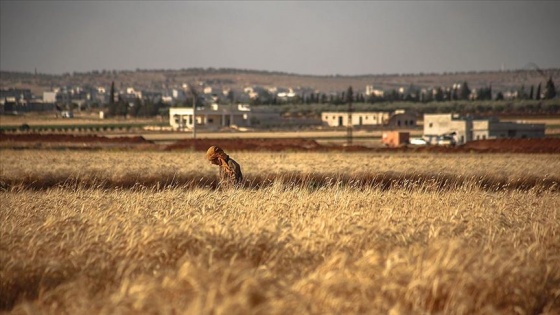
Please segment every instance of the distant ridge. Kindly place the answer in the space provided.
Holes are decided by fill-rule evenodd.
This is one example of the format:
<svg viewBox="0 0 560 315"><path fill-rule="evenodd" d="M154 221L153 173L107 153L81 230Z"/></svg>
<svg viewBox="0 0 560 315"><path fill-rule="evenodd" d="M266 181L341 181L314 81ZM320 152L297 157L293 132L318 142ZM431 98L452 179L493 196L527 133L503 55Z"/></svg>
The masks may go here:
<svg viewBox="0 0 560 315"><path fill-rule="evenodd" d="M422 72L414 73L392 73L348 74L335 74L321 75L276 71L251 69L231 68L198 67L175 69L146 69L138 68L134 70L121 70L111 69L95 70L60 74L38 73L23 71L0 71L2 75L43 76L48 76L52 77L74 75L97 75L104 72L113 73L113 72L122 73L140 72L169 73L182 73L189 74L212 73L233 74L237 73L252 74L279 75L314 77L365 77L388 76L413 76L436 75L448 75L452 74L457 75L479 73L477 74L494 73L534 72L534 71L547 73L548 72L559 72L560 68L550 68L540 69L533 63L529 63L527 66L521 69L495 70L467 71Z"/></svg>

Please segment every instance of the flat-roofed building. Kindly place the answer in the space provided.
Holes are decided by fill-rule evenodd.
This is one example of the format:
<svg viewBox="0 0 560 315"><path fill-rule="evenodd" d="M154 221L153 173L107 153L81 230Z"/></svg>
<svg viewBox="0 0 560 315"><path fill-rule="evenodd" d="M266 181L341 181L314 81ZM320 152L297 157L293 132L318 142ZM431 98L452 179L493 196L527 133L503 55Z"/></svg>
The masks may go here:
<svg viewBox="0 0 560 315"><path fill-rule="evenodd" d="M545 135L545 124L535 124L512 122L501 122L496 118L490 118L492 119L474 120L472 130L473 136L473 140L504 138L543 138Z"/></svg>
<svg viewBox="0 0 560 315"><path fill-rule="evenodd" d="M390 112L352 112L351 125L354 126L379 126L387 124L389 120L390 116ZM321 117L322 122L327 124L328 126L333 127L349 126L348 112L344 111L338 112L322 112Z"/></svg>
<svg viewBox="0 0 560 315"><path fill-rule="evenodd" d="M448 114L424 114L424 122L423 131L425 139L434 139L446 135L452 135L456 144L463 144L470 141L477 140L505 138L543 138L545 135L545 124L531 124L516 122L502 122L497 118L493 117L489 118L478 118L470 116L461 116L457 114L446 113Z"/></svg>
<svg viewBox="0 0 560 315"><path fill-rule="evenodd" d="M429 139L445 135L454 134L456 144L462 144L472 140L472 117L462 117L458 115L449 113L447 114L424 114L423 130L424 138Z"/></svg>
<svg viewBox="0 0 560 315"><path fill-rule="evenodd" d="M197 108L195 115L192 107L172 107L169 111L169 120L171 127L175 130L183 130L192 129L196 119L196 126L197 128L201 127L207 129L218 129L224 127L238 126L239 127L250 127L251 109L249 105L239 104L235 106L212 104L213 105Z"/></svg>
<svg viewBox="0 0 560 315"><path fill-rule="evenodd" d="M414 128L417 124L417 118L415 113L406 112L403 110L398 110L394 112L352 112L351 123L352 126L388 126L396 128ZM331 127L349 126L348 111L340 111L338 112L323 112L321 115L321 121Z"/></svg>

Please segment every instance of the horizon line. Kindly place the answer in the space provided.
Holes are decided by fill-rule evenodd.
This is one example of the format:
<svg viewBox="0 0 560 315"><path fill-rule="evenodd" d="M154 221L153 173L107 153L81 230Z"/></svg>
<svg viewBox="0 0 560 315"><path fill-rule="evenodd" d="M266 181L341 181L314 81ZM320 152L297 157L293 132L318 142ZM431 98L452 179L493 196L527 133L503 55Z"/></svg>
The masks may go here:
<svg viewBox="0 0 560 315"><path fill-rule="evenodd" d="M295 76L318 77L356 77L379 76L406 76L429 75L443 75L456 74L475 73L498 72L534 71L549 71L560 70L560 67L546 68L534 68L528 69L526 65L524 68L512 69L480 70L447 71L439 72L422 72L394 73L389 73L349 74L305 74L273 70L264 70L237 68L219 67L201 67L179 68L156 68L116 69L109 69L82 71L78 71L58 73L47 73L35 71L7 70L0 69L0 73L8 73L38 75L61 76L80 74L93 74L95 71L101 73L106 72L167 72L194 71L203 71L207 72L216 71L227 71L250 72L261 73L278 74Z"/></svg>

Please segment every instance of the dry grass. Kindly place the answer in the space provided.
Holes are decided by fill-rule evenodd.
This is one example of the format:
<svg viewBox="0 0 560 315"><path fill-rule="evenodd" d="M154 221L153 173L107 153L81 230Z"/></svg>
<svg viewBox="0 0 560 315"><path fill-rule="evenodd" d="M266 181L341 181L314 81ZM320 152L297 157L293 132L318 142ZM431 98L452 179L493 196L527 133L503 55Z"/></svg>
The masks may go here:
<svg viewBox="0 0 560 315"><path fill-rule="evenodd" d="M139 181L160 176L187 176L213 178L216 171L196 153L33 151L1 151L1 177L5 190L1 192L0 231L0 308L12 314L141 314L333 314L354 313L417 314L558 314L560 310L560 196L556 188L534 184L521 189L507 185L518 180L560 178L557 156L537 155L398 155L273 153L232 153L249 180L266 175L270 184L233 190L210 189L182 183L137 185L132 189L78 185L79 180L113 181ZM429 187L429 181L399 182L390 187L364 185L289 181L302 178L323 179L331 175L364 176L378 173L414 176L433 174L466 179L457 185ZM482 178L506 180L504 185L489 190L475 180ZM30 189L30 180L41 181L43 176L56 178L56 184ZM75 184L57 182L66 176Z"/></svg>
<svg viewBox="0 0 560 315"><path fill-rule="evenodd" d="M320 186L339 181L360 186L360 181L376 186L385 186L387 182L406 183L412 185L429 182L448 186L477 185L483 188L527 188L540 187L557 190L560 179L560 161L556 155L505 154L501 155L451 154L416 154L346 153L293 153L233 152L231 156L240 163L249 187L260 186L275 180L302 182L314 181ZM70 151L0 150L2 161L0 165L0 188L7 189L56 187L61 186L111 188L115 187L128 188L141 186L152 187L203 187L212 186L218 170L206 161L202 152L156 152L96 151L90 152Z"/></svg>

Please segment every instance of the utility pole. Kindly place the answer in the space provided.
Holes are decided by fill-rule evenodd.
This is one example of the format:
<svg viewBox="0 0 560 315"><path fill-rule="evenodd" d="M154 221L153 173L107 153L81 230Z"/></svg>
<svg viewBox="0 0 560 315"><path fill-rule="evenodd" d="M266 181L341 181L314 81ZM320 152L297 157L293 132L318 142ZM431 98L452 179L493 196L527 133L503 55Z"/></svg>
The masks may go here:
<svg viewBox="0 0 560 315"><path fill-rule="evenodd" d="M192 87L191 86L191 90L193 95L193 139L196 139L196 121L197 123L196 116L196 107L197 95L194 91Z"/></svg>
<svg viewBox="0 0 560 315"><path fill-rule="evenodd" d="M347 122L347 145L351 145L352 144L353 132L353 128L352 115L353 109L352 105L353 95L352 87L349 87L349 88L346 95L348 103L347 114L348 121Z"/></svg>
<svg viewBox="0 0 560 315"><path fill-rule="evenodd" d="M192 84L188 84L188 87L193 97L193 103L192 101L193 109L193 139L196 139L196 109L197 97L198 95Z"/></svg>
<svg viewBox="0 0 560 315"><path fill-rule="evenodd" d="M347 145L351 145L352 143L353 134L352 117L352 113L353 109L351 101L349 104L348 102L348 116L347 135Z"/></svg>

